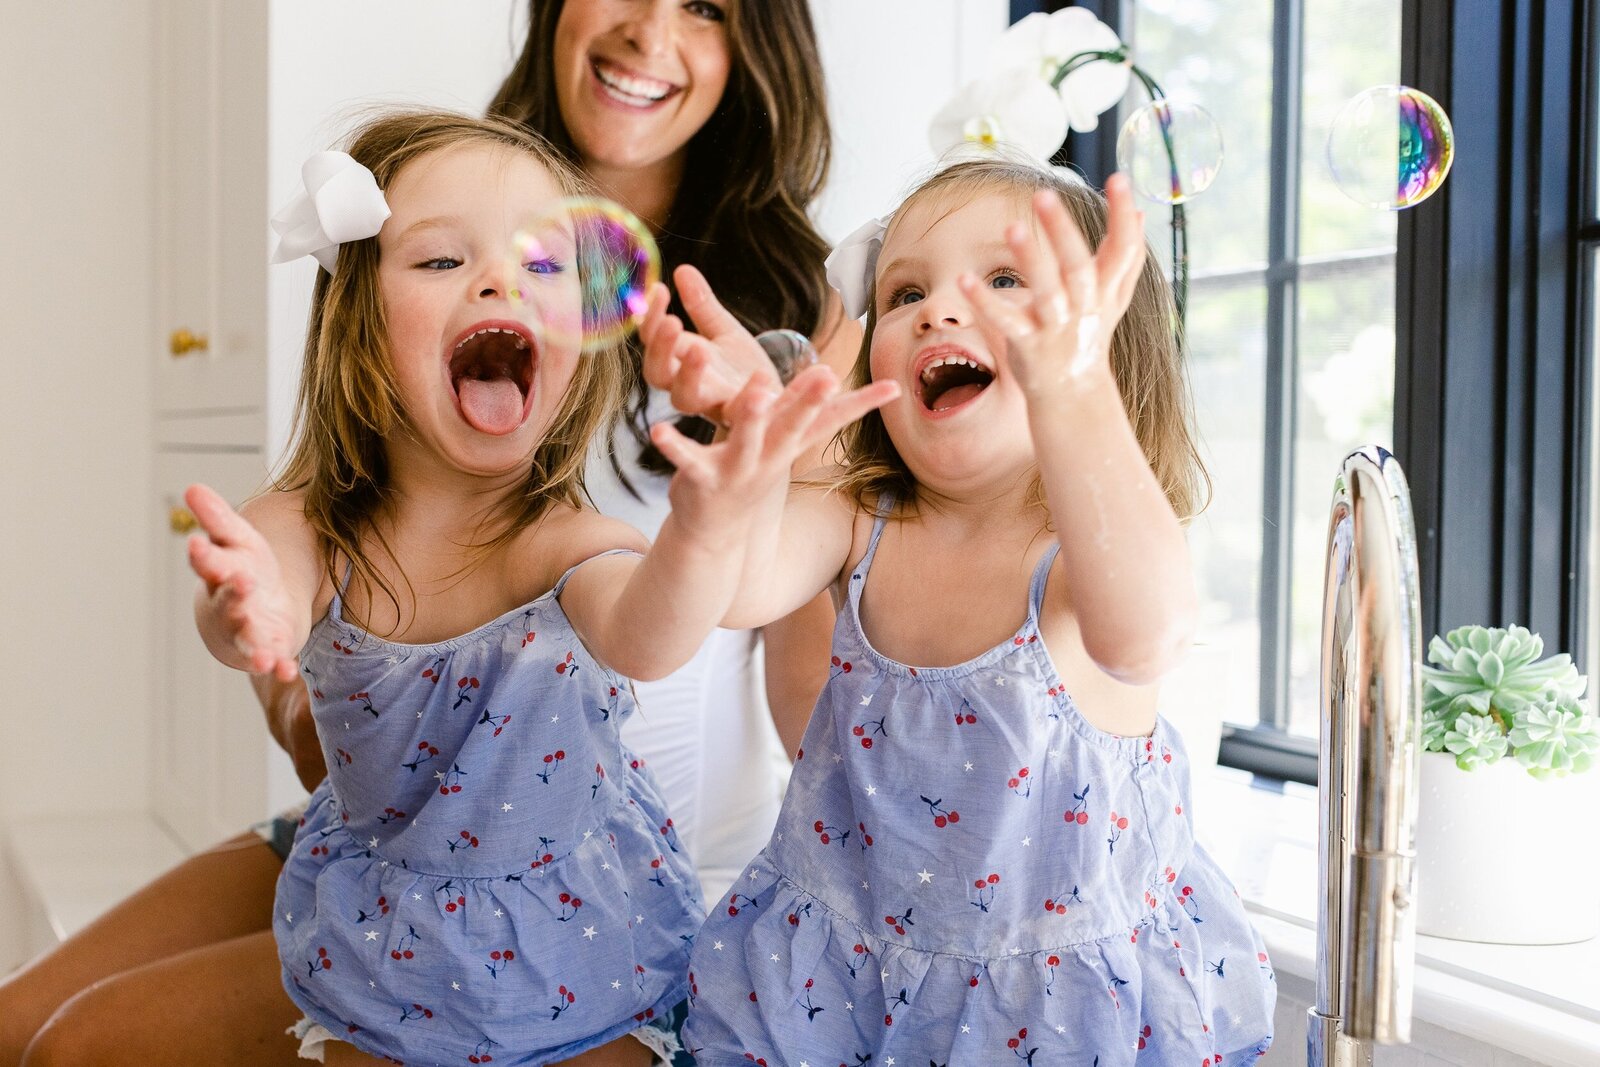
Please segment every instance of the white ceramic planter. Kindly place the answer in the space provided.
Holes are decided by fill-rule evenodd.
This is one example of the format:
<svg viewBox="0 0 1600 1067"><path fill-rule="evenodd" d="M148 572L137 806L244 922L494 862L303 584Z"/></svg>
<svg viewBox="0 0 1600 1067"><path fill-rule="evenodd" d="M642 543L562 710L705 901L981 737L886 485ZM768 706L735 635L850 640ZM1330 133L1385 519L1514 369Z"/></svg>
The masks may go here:
<svg viewBox="0 0 1600 1067"><path fill-rule="evenodd" d="M1600 770L1541 782L1510 757L1472 772L1462 772L1448 754L1423 752L1417 834L1417 932L1452 939L1508 944L1561 944L1587 940L1600 933L1600 906L1594 891L1600 879L1600 838L1588 827L1600 803Z"/></svg>

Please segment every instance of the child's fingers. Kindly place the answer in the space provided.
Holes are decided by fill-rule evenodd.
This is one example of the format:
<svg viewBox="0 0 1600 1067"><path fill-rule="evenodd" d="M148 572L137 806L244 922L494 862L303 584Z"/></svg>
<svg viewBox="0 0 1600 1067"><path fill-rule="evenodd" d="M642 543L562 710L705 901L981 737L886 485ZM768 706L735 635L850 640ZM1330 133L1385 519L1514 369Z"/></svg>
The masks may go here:
<svg viewBox="0 0 1600 1067"><path fill-rule="evenodd" d="M811 425L808 437L810 442L829 439L842 429L868 413L897 398L902 390L896 381L877 381L858 389L830 396Z"/></svg>
<svg viewBox="0 0 1600 1067"><path fill-rule="evenodd" d="M227 545L247 543L257 536L253 528L216 492L203 484L194 484L185 491L184 500L196 519L213 541L220 545Z"/></svg>
<svg viewBox="0 0 1600 1067"><path fill-rule="evenodd" d="M1079 313L1096 308L1098 281L1095 259L1086 241L1055 192L1042 191L1035 196L1034 209L1045 239L1041 243L1049 249L1059 266L1058 276L1064 288L1072 310ZM1067 316L1052 319L1053 324L1060 326Z"/></svg>
<svg viewBox="0 0 1600 1067"><path fill-rule="evenodd" d="M677 283L680 299L698 331L708 337L717 337L729 332L744 332L744 328L735 317L720 304L709 284L701 273L691 265L683 264L674 271L674 279Z"/></svg>
<svg viewBox="0 0 1600 1067"><path fill-rule="evenodd" d="M981 286L973 275L967 274L958 278L958 286L971 302L978 316L992 324L1011 340L1019 340L1036 332L1036 325L1026 310L997 296L994 290Z"/></svg>
<svg viewBox="0 0 1600 1067"><path fill-rule="evenodd" d="M812 436L813 425L823 411L828 400L837 393L839 386L837 375L828 366L819 364L805 370L795 377L773 404L766 436L766 448L769 455L784 456L786 463L792 461L794 455Z"/></svg>
<svg viewBox="0 0 1600 1067"><path fill-rule="evenodd" d="M705 455L707 448L684 435L668 422L662 422L650 426L650 440L675 469L694 480L704 480L710 471Z"/></svg>
<svg viewBox="0 0 1600 1067"><path fill-rule="evenodd" d="M220 548L203 534L193 534L187 543L188 557L191 568L206 585L208 592L215 593L218 588L236 578L240 573L237 558L232 554Z"/></svg>
<svg viewBox="0 0 1600 1067"><path fill-rule="evenodd" d="M1128 306L1142 270L1146 252L1143 228L1143 214L1137 210L1127 178L1120 174L1113 174L1107 183L1108 211L1108 225L1107 236L1101 247L1100 284L1104 293L1112 294L1118 314Z"/></svg>

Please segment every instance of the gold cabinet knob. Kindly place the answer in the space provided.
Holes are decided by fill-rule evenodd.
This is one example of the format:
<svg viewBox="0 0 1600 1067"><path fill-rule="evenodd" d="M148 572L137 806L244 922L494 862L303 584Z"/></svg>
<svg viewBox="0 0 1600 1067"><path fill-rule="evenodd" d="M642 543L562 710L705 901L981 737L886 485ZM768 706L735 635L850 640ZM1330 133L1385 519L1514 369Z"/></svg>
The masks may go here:
<svg viewBox="0 0 1600 1067"><path fill-rule="evenodd" d="M198 521L192 512L184 506L172 506L169 512L169 528L176 534L185 535L197 529L199 525Z"/></svg>
<svg viewBox="0 0 1600 1067"><path fill-rule="evenodd" d="M172 355L176 357L182 356L192 351L207 351L209 344L208 338L204 335L196 335L186 328L180 328L172 333L170 339L170 350Z"/></svg>

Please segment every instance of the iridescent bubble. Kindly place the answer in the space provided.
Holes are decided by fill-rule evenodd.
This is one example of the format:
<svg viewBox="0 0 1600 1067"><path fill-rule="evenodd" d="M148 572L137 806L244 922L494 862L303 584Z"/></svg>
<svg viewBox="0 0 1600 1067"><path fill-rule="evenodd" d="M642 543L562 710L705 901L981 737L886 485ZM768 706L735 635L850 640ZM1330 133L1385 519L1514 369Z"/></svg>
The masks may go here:
<svg viewBox="0 0 1600 1067"><path fill-rule="evenodd" d="M1209 188L1222 166L1223 148L1221 129L1208 111L1198 105L1158 99L1135 110L1122 125L1116 145L1118 168L1128 175L1135 191L1146 199L1166 206L1186 202Z"/></svg>
<svg viewBox="0 0 1600 1067"><path fill-rule="evenodd" d="M649 287L660 280L660 254L648 228L635 216L614 202L598 198L568 198L525 222L516 231L511 252L517 281L509 291L512 305L546 343L577 343L583 353L593 353L613 347L635 329L644 314Z"/></svg>
<svg viewBox="0 0 1600 1067"><path fill-rule="evenodd" d="M1330 130L1327 145L1328 161L1338 188L1356 202L1370 208L1394 211L1412 207L1434 193L1443 184L1454 158L1453 132L1448 116L1435 100L1423 92L1405 86L1385 85L1367 89L1349 101L1341 110Z"/></svg>

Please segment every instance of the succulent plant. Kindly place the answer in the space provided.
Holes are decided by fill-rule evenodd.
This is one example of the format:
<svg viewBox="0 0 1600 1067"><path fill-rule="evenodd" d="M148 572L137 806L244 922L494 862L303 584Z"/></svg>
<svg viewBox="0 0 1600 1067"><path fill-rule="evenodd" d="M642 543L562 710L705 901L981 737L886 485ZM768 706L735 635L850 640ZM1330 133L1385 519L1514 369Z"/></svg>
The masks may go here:
<svg viewBox="0 0 1600 1067"><path fill-rule="evenodd" d="M1468 712L1458 716L1453 725L1444 733L1441 748L1455 755L1457 764L1461 769L1469 771L1495 762L1505 755L1509 746L1507 736L1492 717Z"/></svg>
<svg viewBox="0 0 1600 1067"><path fill-rule="evenodd" d="M1516 714L1508 738L1518 760L1537 778L1558 777L1588 770L1600 753L1600 732L1593 717L1587 715L1576 699L1530 705Z"/></svg>
<svg viewBox="0 0 1600 1067"><path fill-rule="evenodd" d="M1422 741L1425 751L1452 753L1461 769L1470 770L1493 763L1509 752L1537 778L1585 771L1600 758L1600 727L1579 703L1587 683L1564 652L1542 659L1543 639L1523 627L1495 628L1468 625L1432 639L1423 671Z"/></svg>

